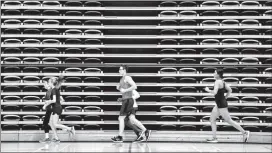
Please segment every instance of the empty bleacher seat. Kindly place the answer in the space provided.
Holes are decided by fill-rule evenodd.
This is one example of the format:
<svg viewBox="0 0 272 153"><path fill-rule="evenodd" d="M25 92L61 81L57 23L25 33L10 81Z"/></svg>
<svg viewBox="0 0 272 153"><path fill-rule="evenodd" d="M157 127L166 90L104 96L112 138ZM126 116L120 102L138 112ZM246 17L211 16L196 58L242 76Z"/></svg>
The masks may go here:
<svg viewBox="0 0 272 153"><path fill-rule="evenodd" d="M218 130L221 131L239 131L237 129L230 125L224 125Z"/></svg>
<svg viewBox="0 0 272 153"><path fill-rule="evenodd" d="M228 111L232 113L239 113L240 111L239 107L235 106L228 106Z"/></svg>
<svg viewBox="0 0 272 153"><path fill-rule="evenodd" d="M198 35L198 34L196 30L182 30L178 33L181 35Z"/></svg>
<svg viewBox="0 0 272 153"><path fill-rule="evenodd" d="M166 1L164 2L162 2L157 6L162 7L178 7L178 4L177 3L173 1L168 1L170 2Z"/></svg>
<svg viewBox="0 0 272 153"><path fill-rule="evenodd" d="M181 87L179 90L179 92L184 93L188 93L188 92L192 93L196 93L199 91L194 87Z"/></svg>
<svg viewBox="0 0 272 153"><path fill-rule="evenodd" d="M259 84L259 79L257 78L242 78L241 81L242 84Z"/></svg>
<svg viewBox="0 0 272 153"><path fill-rule="evenodd" d="M241 64L259 64L259 62L258 58L250 57L246 57L241 59Z"/></svg>
<svg viewBox="0 0 272 153"><path fill-rule="evenodd" d="M41 23L44 25L59 25L60 23L60 21L56 20L45 20Z"/></svg>
<svg viewBox="0 0 272 153"><path fill-rule="evenodd" d="M237 39L224 39L221 41L222 45L239 45L239 40Z"/></svg>
<svg viewBox="0 0 272 153"><path fill-rule="evenodd" d="M159 130L164 131L176 131L177 130L177 126L176 125L168 124L164 124L163 126L162 124L159 128Z"/></svg>
<svg viewBox="0 0 272 153"><path fill-rule="evenodd" d="M5 6L20 6L21 4L21 2L19 1L3 1L2 5Z"/></svg>
<svg viewBox="0 0 272 153"><path fill-rule="evenodd" d="M3 59L3 63L6 64L20 64L21 63L21 59L16 57L7 57Z"/></svg>
<svg viewBox="0 0 272 153"><path fill-rule="evenodd" d="M180 26L196 26L199 24L195 21L197 20L185 19L183 20L182 20L179 22Z"/></svg>
<svg viewBox="0 0 272 153"><path fill-rule="evenodd" d="M101 129L100 125L95 125L97 124L93 125L88 125L90 124L86 125L83 125L83 130L100 130Z"/></svg>
<svg viewBox="0 0 272 153"><path fill-rule="evenodd" d="M222 26L239 26L239 24L240 24L238 20L230 19L226 19L228 20L224 20L221 22Z"/></svg>
<svg viewBox="0 0 272 153"><path fill-rule="evenodd" d="M44 29L42 32L42 34L47 35L59 35L60 33L61 32L57 29Z"/></svg>
<svg viewBox="0 0 272 153"><path fill-rule="evenodd" d="M240 3L237 1L222 1L221 5L223 6L221 7L235 7L236 5L236 7L240 6Z"/></svg>
<svg viewBox="0 0 272 153"><path fill-rule="evenodd" d="M178 34L177 30L173 29L164 29L160 31L159 34L162 35L178 35Z"/></svg>
<svg viewBox="0 0 272 153"><path fill-rule="evenodd" d="M222 35L240 35L240 34L239 30L229 29L225 30L223 30L222 33Z"/></svg>
<svg viewBox="0 0 272 153"><path fill-rule="evenodd" d="M21 78L19 76L15 76L9 75L10 76L5 76L3 79L4 83L20 83L21 82Z"/></svg>
<svg viewBox="0 0 272 153"><path fill-rule="evenodd" d="M222 16L239 16L239 12L238 11L230 10L226 10L228 11L224 11L222 12Z"/></svg>
<svg viewBox="0 0 272 153"><path fill-rule="evenodd" d="M220 31L217 29L203 29L202 34L203 35L220 35Z"/></svg>
<svg viewBox="0 0 272 153"><path fill-rule="evenodd" d="M8 20L4 20L3 23L5 25L20 25L21 23L21 21L16 19L6 19Z"/></svg>
<svg viewBox="0 0 272 153"><path fill-rule="evenodd" d="M3 72L6 73L20 73L21 71L22 70L18 67L12 66L8 66L10 67L4 67Z"/></svg>
<svg viewBox="0 0 272 153"><path fill-rule="evenodd" d="M222 51L223 54L239 54L239 50L235 48L224 48Z"/></svg>
<svg viewBox="0 0 272 153"><path fill-rule="evenodd" d="M82 112L82 108L78 106L66 106L64 109L65 112Z"/></svg>
<svg viewBox="0 0 272 153"><path fill-rule="evenodd" d="M23 121L40 121L40 117L35 115L26 115L22 117Z"/></svg>
<svg viewBox="0 0 272 153"><path fill-rule="evenodd" d="M178 91L176 87L161 87L160 90L160 92L177 92Z"/></svg>
<svg viewBox="0 0 272 153"><path fill-rule="evenodd" d="M67 68L63 71L66 73L82 73L82 69L80 68Z"/></svg>
<svg viewBox="0 0 272 153"><path fill-rule="evenodd" d="M242 103L259 103L259 98L257 97L242 97L241 100Z"/></svg>
<svg viewBox="0 0 272 153"><path fill-rule="evenodd" d="M86 68L85 70L84 68L84 73L103 73L101 69L97 68Z"/></svg>
<svg viewBox="0 0 272 153"><path fill-rule="evenodd" d="M48 6L48 7L52 6L57 7L57 6L61 6L61 3L58 1L43 1L42 4L42 6Z"/></svg>
<svg viewBox="0 0 272 153"><path fill-rule="evenodd" d="M5 39L4 42L4 44L21 44L21 40L17 39Z"/></svg>
<svg viewBox="0 0 272 153"><path fill-rule="evenodd" d="M183 11L179 12L179 15L182 16L197 16L198 15L196 11L188 10Z"/></svg>
<svg viewBox="0 0 272 153"><path fill-rule="evenodd" d="M242 16L259 16L259 12L258 11L254 11L250 10L251 11L243 11L239 14Z"/></svg>
<svg viewBox="0 0 272 153"><path fill-rule="evenodd" d="M220 43L220 41L216 39L205 39L200 43L203 45L219 45Z"/></svg>
<svg viewBox="0 0 272 153"><path fill-rule="evenodd" d="M86 77L85 79L84 77L84 82L87 83L101 83L104 82L100 79L102 78L96 77Z"/></svg>
<svg viewBox="0 0 272 153"><path fill-rule="evenodd" d="M82 44L82 43L81 39L75 38L70 38L65 40L65 44Z"/></svg>
<svg viewBox="0 0 272 153"><path fill-rule="evenodd" d="M177 26L178 24L179 23L175 20L161 20L163 21L159 21L161 22L157 25L162 26Z"/></svg>
<svg viewBox="0 0 272 153"><path fill-rule="evenodd" d="M2 128L3 131L19 131L20 130L20 126L17 124L5 124L7 125L3 125Z"/></svg>
<svg viewBox="0 0 272 153"><path fill-rule="evenodd" d="M3 12L2 10L2 15L9 16L20 16L21 14L20 10L4 10Z"/></svg>
<svg viewBox="0 0 272 153"><path fill-rule="evenodd" d="M195 97L187 96L182 96L184 97L180 97L179 102L183 103L181 102L188 103L186 102L193 103L197 103L198 102L196 98Z"/></svg>
<svg viewBox="0 0 272 153"><path fill-rule="evenodd" d="M5 35L11 34L16 35L16 34L20 35L21 33L20 29L12 28L8 29L5 29L3 32L3 34L7 34Z"/></svg>
<svg viewBox="0 0 272 153"><path fill-rule="evenodd" d="M159 44L160 45L178 45L178 41L174 39L164 39L160 41Z"/></svg>
<svg viewBox="0 0 272 153"><path fill-rule="evenodd" d="M204 54L219 54L219 49L211 48L205 48L207 49L203 49L202 52Z"/></svg>
<svg viewBox="0 0 272 153"><path fill-rule="evenodd" d="M22 63L27 64L39 64L40 63L40 59L35 57L25 57L27 58L23 58Z"/></svg>
<svg viewBox="0 0 272 153"><path fill-rule="evenodd" d="M183 106L179 108L179 112L198 112L198 109L196 107L192 106Z"/></svg>
<svg viewBox="0 0 272 153"><path fill-rule="evenodd" d="M161 116L159 120L162 121L177 121L177 117L175 116Z"/></svg>
<svg viewBox="0 0 272 153"><path fill-rule="evenodd" d="M64 6L69 7L82 7L83 6L82 2L78 1L68 1L64 3Z"/></svg>
<svg viewBox="0 0 272 153"><path fill-rule="evenodd" d="M177 102L177 98L174 96L164 96L160 97L160 102Z"/></svg>
<svg viewBox="0 0 272 153"><path fill-rule="evenodd" d="M260 123L260 121L259 117L244 117L240 120L244 123Z"/></svg>
<svg viewBox="0 0 272 153"><path fill-rule="evenodd" d="M220 26L220 22L216 20L205 20L201 22L201 25L204 26Z"/></svg>
<svg viewBox="0 0 272 153"><path fill-rule="evenodd" d="M174 58L162 58L164 59L159 59L161 60L157 63L160 64L176 64L177 62L178 61Z"/></svg>
<svg viewBox="0 0 272 153"><path fill-rule="evenodd" d="M22 80L22 82L27 83L39 83L40 82L40 78L36 76L24 76Z"/></svg>
<svg viewBox="0 0 272 153"><path fill-rule="evenodd" d="M20 121L21 117L18 115L4 115L3 117L3 121Z"/></svg>
<svg viewBox="0 0 272 153"><path fill-rule="evenodd" d="M101 7L104 5L100 2L96 1L88 1L84 3L83 6L86 7Z"/></svg>
<svg viewBox="0 0 272 153"><path fill-rule="evenodd" d="M6 105L2 107L3 111L11 111L16 112L20 111L20 107L16 105ZM10 101L13 102L15 101Z"/></svg>
<svg viewBox="0 0 272 153"><path fill-rule="evenodd" d="M194 78L180 78L179 81L179 83L197 83L197 80Z"/></svg>
<svg viewBox="0 0 272 153"><path fill-rule="evenodd" d="M59 54L60 52L58 48L44 48L42 51L43 54Z"/></svg>
<svg viewBox="0 0 272 153"><path fill-rule="evenodd" d="M82 12L78 11L67 11L63 14L66 16L82 16Z"/></svg>
<svg viewBox="0 0 272 153"><path fill-rule="evenodd" d="M66 121L82 121L82 117L78 115L68 115L66 116L65 116L63 120Z"/></svg>
<svg viewBox="0 0 272 153"><path fill-rule="evenodd" d="M194 49L182 49L178 52L181 54L196 54L196 50Z"/></svg>
<svg viewBox="0 0 272 153"><path fill-rule="evenodd" d="M159 73L164 74L176 74L177 73L177 69L175 68L161 68L159 71Z"/></svg>
<svg viewBox="0 0 272 153"><path fill-rule="evenodd" d="M80 58L74 57L67 57L69 58L65 58L64 63L74 64L78 64L82 63L82 60Z"/></svg>
<svg viewBox="0 0 272 153"><path fill-rule="evenodd" d="M250 48L244 48L246 49L242 49L241 53L244 54L259 54L260 53L259 50Z"/></svg>
<svg viewBox="0 0 272 153"><path fill-rule="evenodd" d="M258 20L250 19L246 19L241 21L241 26L259 26L260 24Z"/></svg>
<svg viewBox="0 0 272 153"><path fill-rule="evenodd" d="M67 22L66 20L64 24L67 25L82 25L82 22L79 20L67 20Z"/></svg>
<svg viewBox="0 0 272 153"><path fill-rule="evenodd" d="M23 39L23 44L40 44L40 40L36 39L25 39L24 41Z"/></svg>
<svg viewBox="0 0 272 153"><path fill-rule="evenodd" d="M38 29L24 29L23 32L23 34L30 34L34 35L34 34L38 35L42 32Z"/></svg>
<svg viewBox="0 0 272 153"><path fill-rule="evenodd" d="M99 102L103 101L100 96L85 96L83 100L85 102Z"/></svg>
<svg viewBox="0 0 272 153"><path fill-rule="evenodd" d="M61 63L59 59L60 58L50 57L45 57L47 58L43 58L42 61L43 64L60 64Z"/></svg>
<svg viewBox="0 0 272 153"><path fill-rule="evenodd" d="M176 106L161 106L159 110L161 111L159 112L177 112L177 110L178 110Z"/></svg>
<svg viewBox="0 0 272 153"><path fill-rule="evenodd" d="M65 98L64 96L65 102L82 102L82 98L79 96L66 96Z"/></svg>
<svg viewBox="0 0 272 153"><path fill-rule="evenodd" d="M44 10L41 14L41 15L46 16L59 16L60 14L61 13L57 10Z"/></svg>
<svg viewBox="0 0 272 153"><path fill-rule="evenodd" d="M256 29L243 29L241 32L242 35L259 35L260 33L260 31Z"/></svg>
<svg viewBox="0 0 272 153"><path fill-rule="evenodd" d="M22 125L22 130L40 130L40 126L35 124L24 124L26 125Z"/></svg>
<svg viewBox="0 0 272 153"><path fill-rule="evenodd" d="M86 121L101 121L101 119L102 121L101 116L97 115L87 115L85 116L84 116L83 120Z"/></svg>
<svg viewBox="0 0 272 153"><path fill-rule="evenodd" d="M90 25L95 26L99 26L104 25L100 22L102 21L94 20L88 20L84 22L83 25Z"/></svg>
<svg viewBox="0 0 272 153"><path fill-rule="evenodd" d="M88 11L84 13L84 16L103 16L103 14L101 12L97 11Z"/></svg>
<svg viewBox="0 0 272 153"><path fill-rule="evenodd" d="M41 70L37 67L24 67L22 71L24 73L39 73L40 71Z"/></svg>
<svg viewBox="0 0 272 153"><path fill-rule="evenodd" d="M225 74L230 73L235 73L233 74L238 73L239 73L239 69L234 67L226 67L224 68L223 69L223 70Z"/></svg>
<svg viewBox="0 0 272 153"><path fill-rule="evenodd" d="M216 1L205 1L201 3L200 6L203 7L220 7L220 2Z"/></svg>
<svg viewBox="0 0 272 153"><path fill-rule="evenodd" d="M180 74L196 74L197 72L198 71L194 68L181 68L179 71Z"/></svg>
<svg viewBox="0 0 272 153"><path fill-rule="evenodd" d="M176 83L177 81L178 80L174 77L163 77L161 78L160 79L160 83Z"/></svg>
<svg viewBox="0 0 272 153"><path fill-rule="evenodd" d="M213 78L204 78L201 80L202 84L210 84L215 82L215 79Z"/></svg>
<svg viewBox="0 0 272 153"><path fill-rule="evenodd" d="M60 72L59 68L55 67L44 67L42 70L43 73L59 73Z"/></svg>
<svg viewBox="0 0 272 153"><path fill-rule="evenodd" d="M14 86L10 85L8 86L6 86L2 88L3 92L20 92L21 90L22 89L18 86Z"/></svg>
<svg viewBox="0 0 272 153"><path fill-rule="evenodd" d="M179 62L181 64L198 64L198 63L195 59L189 58L185 59L180 59Z"/></svg>
<svg viewBox="0 0 272 153"><path fill-rule="evenodd" d="M181 125L180 127L179 125L179 130L182 131L197 131L197 129L195 125Z"/></svg>
<svg viewBox="0 0 272 153"><path fill-rule="evenodd" d="M219 59L215 58L206 58L202 59L202 60L200 64L220 64L220 63Z"/></svg>
<svg viewBox="0 0 272 153"><path fill-rule="evenodd" d="M89 87L85 87L84 90L86 92L101 92L102 90L100 87L90 86Z"/></svg>
<svg viewBox="0 0 272 153"><path fill-rule="evenodd" d="M211 103L215 102L215 98L213 97L204 97L200 100L204 103Z"/></svg>
<svg viewBox="0 0 272 153"><path fill-rule="evenodd" d="M41 14L40 10L36 10L33 9L29 10L24 10L23 13L24 16L40 16Z"/></svg>
<svg viewBox="0 0 272 153"><path fill-rule="evenodd" d="M22 98L22 102L40 102L40 98L37 96L25 96ZM40 90L35 90L38 91Z"/></svg>
<svg viewBox="0 0 272 153"><path fill-rule="evenodd" d="M83 108L84 112L99 112L103 111L100 107L94 106L87 106Z"/></svg>
<svg viewBox="0 0 272 153"><path fill-rule="evenodd" d="M242 2L241 3L242 8L243 7L248 6L246 7L251 6L257 6L255 7L260 6L260 3L257 1L244 1Z"/></svg>
<svg viewBox="0 0 272 153"><path fill-rule="evenodd" d="M65 88L64 86L64 91L67 92L82 92L82 90L80 86L66 86Z"/></svg>
<svg viewBox="0 0 272 153"><path fill-rule="evenodd" d="M103 43L101 40L97 39L85 39L84 44L88 44L97 45L102 45Z"/></svg>
<svg viewBox="0 0 272 153"><path fill-rule="evenodd" d="M243 107L242 110L242 112L247 113L260 113L260 108L256 107Z"/></svg>
<svg viewBox="0 0 272 153"><path fill-rule="evenodd" d="M68 82L77 83L81 83L82 81L83 80L79 77L75 77L71 76L72 77L67 77L65 78L65 82L70 83Z"/></svg>
<svg viewBox="0 0 272 153"><path fill-rule="evenodd" d="M247 88L242 88L241 91L241 93L259 93L260 92L258 88L250 87L245 87Z"/></svg>
<svg viewBox="0 0 272 153"><path fill-rule="evenodd" d="M203 12L202 11L201 16L218 16L221 14L219 13L221 12L212 10L208 10Z"/></svg>
<svg viewBox="0 0 272 153"><path fill-rule="evenodd" d="M196 45L199 43L194 39L182 39L179 41L180 45Z"/></svg>
<svg viewBox="0 0 272 153"><path fill-rule="evenodd" d="M197 7L198 6L196 2L192 1L181 1L179 4L180 7Z"/></svg>
<svg viewBox="0 0 272 153"><path fill-rule="evenodd" d="M239 59L235 58L226 58L222 59L222 64L239 64Z"/></svg>
<svg viewBox="0 0 272 153"><path fill-rule="evenodd" d="M196 117L194 116L180 116L179 120L182 122L193 122L197 121Z"/></svg>
<svg viewBox="0 0 272 153"><path fill-rule="evenodd" d="M102 59L96 58L86 58L85 60L84 58L84 63L94 63L101 64L104 63L100 60Z"/></svg>
<svg viewBox="0 0 272 153"><path fill-rule="evenodd" d="M175 11L168 10L166 11L161 11L159 14L160 17L177 17L178 15L179 14Z"/></svg>
<svg viewBox="0 0 272 153"><path fill-rule="evenodd" d="M25 105L27 106L23 106L22 110L25 111L31 112L40 111L41 110L39 106L31 105Z"/></svg>

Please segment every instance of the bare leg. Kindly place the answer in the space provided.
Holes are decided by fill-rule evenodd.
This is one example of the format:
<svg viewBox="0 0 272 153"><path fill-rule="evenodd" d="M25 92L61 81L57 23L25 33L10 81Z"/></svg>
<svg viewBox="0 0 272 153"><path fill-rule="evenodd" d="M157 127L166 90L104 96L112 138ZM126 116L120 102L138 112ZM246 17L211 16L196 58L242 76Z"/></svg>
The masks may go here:
<svg viewBox="0 0 272 153"><path fill-rule="evenodd" d="M212 130L213 138L216 138L216 130L217 132L216 120L219 116L219 112L217 106L215 105L211 113L210 120Z"/></svg>
<svg viewBox="0 0 272 153"><path fill-rule="evenodd" d="M59 117L60 116L56 114L54 115L53 116L53 123L56 128L59 128L63 130L70 131L72 130L72 128L58 123Z"/></svg>
<svg viewBox="0 0 272 153"><path fill-rule="evenodd" d="M125 126L124 125L124 121L126 116L120 116L118 117L119 123L119 136L123 136Z"/></svg>
<svg viewBox="0 0 272 153"><path fill-rule="evenodd" d="M55 121L53 121L54 115L51 114L50 120L49 124L53 132L54 136L54 138L58 140L57 131L56 127L55 127L53 122Z"/></svg>
<svg viewBox="0 0 272 153"><path fill-rule="evenodd" d="M146 131L146 129L142 123L138 120L136 119L134 114L131 114L129 117L130 121L138 127L143 131Z"/></svg>
<svg viewBox="0 0 272 153"><path fill-rule="evenodd" d="M220 114L226 122L227 122L238 130L244 134L245 132L245 130L236 122L232 120L229 113L227 108L220 108L219 110Z"/></svg>

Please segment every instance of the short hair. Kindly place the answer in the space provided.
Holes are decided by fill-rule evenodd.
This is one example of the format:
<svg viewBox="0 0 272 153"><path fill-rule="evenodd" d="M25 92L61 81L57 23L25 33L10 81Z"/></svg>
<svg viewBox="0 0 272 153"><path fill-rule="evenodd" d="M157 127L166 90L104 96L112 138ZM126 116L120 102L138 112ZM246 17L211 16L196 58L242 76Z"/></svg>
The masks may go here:
<svg viewBox="0 0 272 153"><path fill-rule="evenodd" d="M123 64L119 67L121 67L125 70L126 70L127 73L129 68L127 65L123 65Z"/></svg>
<svg viewBox="0 0 272 153"><path fill-rule="evenodd" d="M216 70L216 71L220 78L223 78L224 72L225 71L221 68L217 69Z"/></svg>

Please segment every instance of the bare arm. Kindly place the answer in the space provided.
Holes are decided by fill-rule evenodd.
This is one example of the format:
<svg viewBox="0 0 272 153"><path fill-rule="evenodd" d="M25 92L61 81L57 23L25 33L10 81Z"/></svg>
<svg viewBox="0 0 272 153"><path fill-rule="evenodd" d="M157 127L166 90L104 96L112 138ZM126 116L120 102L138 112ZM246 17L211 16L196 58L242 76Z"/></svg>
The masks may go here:
<svg viewBox="0 0 272 153"><path fill-rule="evenodd" d="M232 90L229 85L225 83L225 89L227 90L227 94L226 94L225 98L229 97L229 96L232 92Z"/></svg>
<svg viewBox="0 0 272 153"><path fill-rule="evenodd" d="M215 81L214 90L210 90L208 87L206 91L214 95L216 95L218 91L219 87L219 83L221 83L219 81Z"/></svg>

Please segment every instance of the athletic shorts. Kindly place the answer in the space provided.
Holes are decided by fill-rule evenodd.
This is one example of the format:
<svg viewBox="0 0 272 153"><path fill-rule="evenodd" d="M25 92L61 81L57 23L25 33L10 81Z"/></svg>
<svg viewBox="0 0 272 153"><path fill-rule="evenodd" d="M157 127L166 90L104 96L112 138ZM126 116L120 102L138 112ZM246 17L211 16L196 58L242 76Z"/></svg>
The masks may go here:
<svg viewBox="0 0 272 153"><path fill-rule="evenodd" d="M133 106L134 104L134 100L131 98L127 99L123 99L122 101L122 105L120 111L120 116L129 116L130 114L134 114L135 116L136 112L136 111Z"/></svg>

